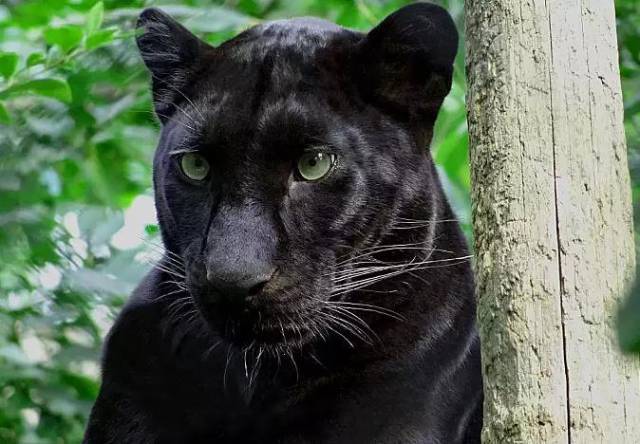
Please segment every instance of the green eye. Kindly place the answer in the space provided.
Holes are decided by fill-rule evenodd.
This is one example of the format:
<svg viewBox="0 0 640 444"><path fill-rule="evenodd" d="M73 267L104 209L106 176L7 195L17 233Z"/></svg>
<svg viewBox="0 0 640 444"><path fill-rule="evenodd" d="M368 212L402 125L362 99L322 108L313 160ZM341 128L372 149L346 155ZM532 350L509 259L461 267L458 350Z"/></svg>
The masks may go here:
<svg viewBox="0 0 640 444"><path fill-rule="evenodd" d="M195 153L185 153L180 160L180 165L184 174L191 179L199 181L205 179L209 173L210 167L208 162L202 155Z"/></svg>
<svg viewBox="0 0 640 444"><path fill-rule="evenodd" d="M310 152L302 155L298 161L297 167L300 175L304 180L311 181L319 180L328 173L335 162L335 155L322 152Z"/></svg>

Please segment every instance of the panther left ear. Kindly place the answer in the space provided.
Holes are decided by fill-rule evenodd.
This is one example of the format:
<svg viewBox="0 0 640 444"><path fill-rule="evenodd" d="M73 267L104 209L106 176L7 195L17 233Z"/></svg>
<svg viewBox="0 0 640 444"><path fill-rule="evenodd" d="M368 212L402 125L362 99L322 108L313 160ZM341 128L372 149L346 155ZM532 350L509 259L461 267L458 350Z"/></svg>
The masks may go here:
<svg viewBox="0 0 640 444"><path fill-rule="evenodd" d="M204 52L213 48L198 38L168 15L156 8L149 8L142 11L138 19L137 26L138 33L136 42L143 60L152 75L152 90L155 109L158 116L163 123L172 115L180 101L184 100L186 94L183 90L189 83L198 69Z"/></svg>
<svg viewBox="0 0 640 444"><path fill-rule="evenodd" d="M420 127L432 126L442 102L450 90L452 81L453 63L457 51L458 41L458 34L452 19L446 10L436 5L428 3L415 3L402 8L389 16L367 34L358 51L357 61L363 94L376 105Z"/></svg>

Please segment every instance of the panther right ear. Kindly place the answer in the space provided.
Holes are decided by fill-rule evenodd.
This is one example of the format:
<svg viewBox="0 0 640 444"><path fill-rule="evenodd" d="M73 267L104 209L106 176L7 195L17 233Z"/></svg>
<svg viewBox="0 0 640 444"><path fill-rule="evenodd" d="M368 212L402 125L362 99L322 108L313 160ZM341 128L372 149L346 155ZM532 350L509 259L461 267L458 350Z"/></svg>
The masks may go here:
<svg viewBox="0 0 640 444"><path fill-rule="evenodd" d="M185 98L186 94L183 90L189 83L197 70L203 53L213 48L198 38L168 15L156 8L149 8L142 11L137 22L137 35L136 42L143 60L152 76L152 91L155 110L162 123L166 122L176 109L176 105Z"/></svg>
<svg viewBox="0 0 640 444"><path fill-rule="evenodd" d="M380 107L412 123L429 131L432 127L439 109L452 84L453 64L458 44L458 35L454 22L446 10L434 4L419 2L404 7L393 13L367 34L361 43L356 59L359 84L366 98Z"/></svg>

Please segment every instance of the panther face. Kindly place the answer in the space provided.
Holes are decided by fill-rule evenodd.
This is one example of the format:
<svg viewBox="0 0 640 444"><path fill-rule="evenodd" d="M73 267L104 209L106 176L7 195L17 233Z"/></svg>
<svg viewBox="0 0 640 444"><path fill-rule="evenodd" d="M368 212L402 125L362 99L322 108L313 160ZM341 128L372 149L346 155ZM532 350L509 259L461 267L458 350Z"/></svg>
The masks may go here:
<svg viewBox="0 0 640 444"><path fill-rule="evenodd" d="M424 258L407 249L398 250L384 246L413 244L427 246L432 244L433 230L393 230L404 216L426 221L434 216L439 187L427 146L440 105L451 86L452 65L458 43L455 28L447 13L432 4L415 4L392 15L366 35L316 19L298 19L269 22L252 28L215 48L206 44L159 10L149 8L140 16L139 50L152 75L154 105L163 128L154 160L155 199L163 240L168 251L184 265L184 288L211 329L236 344L301 345L327 336L364 338L370 323L359 322L354 310L368 311L364 316L396 313L406 301L401 297L378 297L381 292L392 296L401 286L390 267L380 274L375 267L381 263L402 265Z"/></svg>

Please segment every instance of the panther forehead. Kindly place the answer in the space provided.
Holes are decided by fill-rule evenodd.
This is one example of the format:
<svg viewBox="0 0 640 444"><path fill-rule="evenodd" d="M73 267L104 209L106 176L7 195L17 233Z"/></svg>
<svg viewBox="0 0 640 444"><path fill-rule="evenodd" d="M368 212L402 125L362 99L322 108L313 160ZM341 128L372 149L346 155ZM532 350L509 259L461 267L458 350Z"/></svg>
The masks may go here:
<svg viewBox="0 0 640 444"><path fill-rule="evenodd" d="M327 34L325 33L344 31L342 30L346 29L329 21L315 17L298 17L296 18L276 20L267 22L256 27L256 30L260 30L263 32L274 31L287 32L303 30L310 32L315 32L318 34Z"/></svg>
<svg viewBox="0 0 640 444"><path fill-rule="evenodd" d="M224 43L221 47L226 55L237 61L248 62L264 58L276 52L285 51L290 54L295 53L308 58L313 57L317 50L326 47L333 41L347 37L354 37L360 34L330 22L312 17L304 17L271 21L252 27L236 37Z"/></svg>

